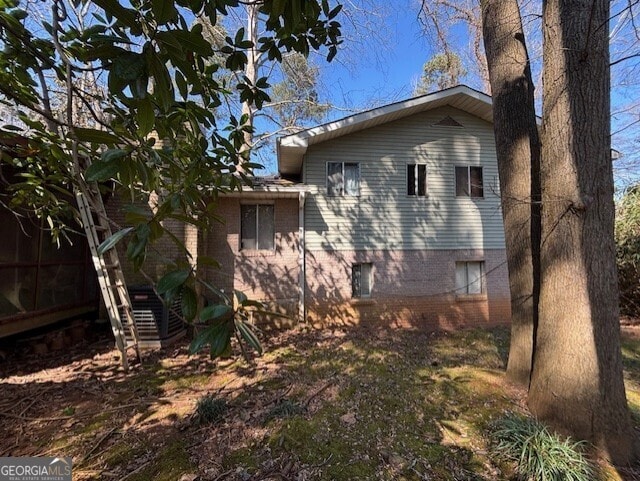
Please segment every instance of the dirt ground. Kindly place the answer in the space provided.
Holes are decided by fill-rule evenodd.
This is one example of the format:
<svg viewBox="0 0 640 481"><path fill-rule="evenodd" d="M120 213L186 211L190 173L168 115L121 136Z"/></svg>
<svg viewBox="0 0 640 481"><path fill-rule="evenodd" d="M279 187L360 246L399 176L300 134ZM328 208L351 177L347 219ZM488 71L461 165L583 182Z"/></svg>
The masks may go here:
<svg viewBox="0 0 640 481"><path fill-rule="evenodd" d="M201 443L201 435L207 426L201 426L194 414L197 400L208 393L230 398L260 378L267 367L232 361L212 361L205 355L189 355L187 342L183 340L168 348L144 352L142 365L133 363L129 374L125 374L120 365L118 354L108 336L103 335L100 340L78 345L64 353L53 353L41 356L10 355L0 366L0 417L4 433L0 441L0 456L72 456L74 463L74 479L157 479L156 475L144 469L159 464L162 479L181 479L181 475L196 469L199 460L188 453ZM238 364L232 375L224 367Z"/></svg>
<svg viewBox="0 0 640 481"><path fill-rule="evenodd" d="M287 422L301 418L316 423L315 414L328 406L330 411L341 411L336 426L324 426L324 431L346 436L345 445L357 443L363 436L378 435L355 430L356 418L363 410L349 409L354 382L362 383L378 374L366 371L370 367L380 368L386 355L402 360L422 358L425 367L438 362L426 357L419 345L429 342L429 336L415 333L409 336L355 329L348 331L310 331L296 330L270 335L267 341L267 354L248 363L240 359L213 361L205 355L189 356L186 342L144 355L143 365L134 365L128 375L123 374L109 338L77 346L65 353L9 359L2 364L0 414L5 434L0 441L0 456L72 456L74 461L74 479L168 480L277 479L332 479L333 475L322 473L326 458L306 461L297 453L296 436L304 437L305 432L287 432ZM226 407L223 418L214 423L203 423L195 406L204 395L223 401ZM356 380L344 370L365 368ZM395 454L381 450L386 467ZM370 357L381 362L380 366L364 359ZM329 448L327 458L339 456ZM388 473L382 478L393 479L394 475ZM402 346L401 352L395 352L395 345ZM360 423L361 431L371 427ZM349 393L346 399L341 393L345 390Z"/></svg>
<svg viewBox="0 0 640 481"><path fill-rule="evenodd" d="M130 374L123 373L109 337L80 344L58 355L10 357L0 364L0 421L2 425L0 456L73 456L74 480L102 479L179 481L350 479L461 479L474 480L507 479L509 472L489 458L483 432L490 420L508 411L524 411L523 394L504 385L502 374L509 337L507 329L436 335L402 331L374 331L363 328L316 331L299 329L268 335L265 355L248 362L238 359L212 361L205 355L189 355L186 340L162 351L146 352L142 364L133 364ZM625 326L626 337L640 339L640 327ZM204 397L214 401L207 411L197 407ZM632 344L632 354L640 359L640 345Z"/></svg>

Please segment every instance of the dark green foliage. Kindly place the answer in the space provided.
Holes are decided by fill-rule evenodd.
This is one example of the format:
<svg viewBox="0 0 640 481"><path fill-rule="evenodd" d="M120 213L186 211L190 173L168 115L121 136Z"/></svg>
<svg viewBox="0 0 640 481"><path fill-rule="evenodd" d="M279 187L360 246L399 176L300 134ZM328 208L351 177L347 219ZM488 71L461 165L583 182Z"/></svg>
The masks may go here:
<svg viewBox="0 0 640 481"><path fill-rule="evenodd" d="M0 2L0 106L12 114L0 128L0 171L16 173L10 178L2 174L1 203L15 210L23 209L45 219L55 235L71 228L68 219L77 213L72 193L75 187L86 189L85 182L100 182L105 196L116 186L132 205L124 207L126 225L114 226L115 234L100 247L104 251L127 241L126 253L135 270L141 270L151 246L166 235L179 247L181 257L169 263L156 288L168 303L180 298L186 319L205 322L204 343L196 339L196 345L209 344L213 356L227 352L234 335L253 350L262 351L247 311L258 306L239 295L235 301L223 300L224 310L198 312L197 278L185 243L164 226L174 221L189 223L202 230L212 229L217 196L251 184L251 171L259 165L249 163L244 134L252 131L248 116L223 115L220 106L245 101L258 110L269 100L267 78L260 78L253 84L245 78L231 88L224 80L247 66L247 50L255 47L242 29L224 35L213 42L203 23L216 30L218 19L246 6L235 0L160 0L140 1L96 0L90 4L73 0L50 0L42 10L23 10L16 1ZM341 25L335 20L341 7L308 0L268 0L260 4L261 19L265 21L257 48L271 59L281 60L284 54L326 49L328 59L336 55ZM154 209L139 208L152 202Z"/></svg>
<svg viewBox="0 0 640 481"><path fill-rule="evenodd" d="M206 395L197 400L196 411L201 423L206 424L215 423L221 420L228 410L228 403L223 399L217 398L211 395Z"/></svg>
<svg viewBox="0 0 640 481"><path fill-rule="evenodd" d="M199 321L196 325L199 330L190 346L190 352L195 353L208 346L212 358L231 354L231 343L234 335L240 347L243 355L248 360L247 346L261 355L263 351L262 345L257 335L259 330L252 322L254 315L264 315L282 317L282 315L268 311L262 303L248 299L246 295L239 291L234 291L233 296L228 296L204 281L202 284L217 298L218 302L205 307L200 311Z"/></svg>
<svg viewBox="0 0 640 481"><path fill-rule="evenodd" d="M247 62L246 50L253 47L242 29L227 36L224 46L213 45L203 34L203 25L190 19L202 18L215 28L219 17L244 6L234 0L159 1L124 3L114 0L98 0L89 8L79 10L65 0L56 0L54 10L24 11L13 1L0 5L0 103L15 114L17 123L0 126L0 139L3 143L19 136L28 137L26 144L3 153L1 161L24 173L23 181L5 187L13 194L7 198L12 208L25 207L62 229L67 226L59 205L70 203L55 189L82 181L82 158L92 159L93 166L85 173L87 181L113 181L130 190L131 201L146 202L150 192L163 192L157 212L146 219L137 219L136 225L155 223L161 227L163 220L181 215L205 226L208 221L209 203L218 193L238 188L250 179L237 173L236 165L248 154L243 151L243 132L252 128L245 118L220 118L217 107L228 101L246 101L259 109L268 98L266 78L253 85L242 81L231 91L212 74L223 69L242 70ZM279 59L283 52L303 52L328 48L328 57L335 55L341 29L335 18L340 8L310 1L288 0L263 3L259 10L267 21L257 49ZM131 257L143 257L152 238L139 232L129 241L143 244L129 250ZM72 18L82 10L86 18ZM41 80L55 77L58 84ZM103 85L95 78L105 78Z"/></svg>
<svg viewBox="0 0 640 481"><path fill-rule="evenodd" d="M506 461L515 462L518 479L524 481L592 481L596 479L594 469L584 454L584 442L574 442L568 438L563 438L549 431L543 424L532 418L511 415L502 419L495 424L491 433L491 437L493 441L493 450L498 457Z"/></svg>

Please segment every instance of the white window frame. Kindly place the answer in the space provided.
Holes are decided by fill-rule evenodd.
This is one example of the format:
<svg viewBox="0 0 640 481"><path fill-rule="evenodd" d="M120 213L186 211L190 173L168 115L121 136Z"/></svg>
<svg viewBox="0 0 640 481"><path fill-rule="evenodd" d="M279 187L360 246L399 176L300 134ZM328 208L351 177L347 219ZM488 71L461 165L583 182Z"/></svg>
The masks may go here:
<svg viewBox="0 0 640 481"><path fill-rule="evenodd" d="M456 197L464 197L476 199L480 199L484 198L484 167L479 165L455 165L454 168L454 188ZM476 168L480 169L482 182L482 195L472 195L471 182L471 168ZM459 168L465 168L467 171L467 194L458 194L457 188L458 184L458 176L457 172Z"/></svg>
<svg viewBox="0 0 640 481"><path fill-rule="evenodd" d="M407 166L406 173L406 186L407 190L406 194L410 197L428 197L428 185L427 181L428 177L428 171L427 164L423 162L409 162L405 165ZM424 194L420 195L419 193L419 166L424 166ZM412 166L414 170L414 194L409 194L409 170Z"/></svg>
<svg viewBox="0 0 640 481"><path fill-rule="evenodd" d="M327 161L326 164L325 181L326 179L326 192L328 196L333 197L341 197L345 196L350 197L360 197L361 181L361 169L360 162L340 161ZM357 167L358 189L356 194L350 194L345 192L345 164L355 165ZM341 170L342 182L341 189L339 193L330 193L329 188L330 187L329 180L329 164L341 164Z"/></svg>
<svg viewBox="0 0 640 481"><path fill-rule="evenodd" d="M485 260L468 260L466 261L456 261L455 266L455 291L457 296L469 296L486 295L486 281ZM479 265L480 271L480 275L479 279L480 283L480 292L470 292L470 287L476 282L469 279L469 268L470 264L475 264ZM458 276L459 268L464 268L464 278L459 282Z"/></svg>
<svg viewBox="0 0 640 481"><path fill-rule="evenodd" d="M352 264L351 275L351 282L352 298L355 299L370 298L373 290L373 263L361 262L363 263L356 263ZM362 292L362 280L365 275L367 278L368 292ZM356 290L355 277L357 271L360 271L360 282L359 291Z"/></svg>
<svg viewBox="0 0 640 481"><path fill-rule="evenodd" d="M253 203L247 202L249 203L241 203L240 208L240 230L239 235L240 251L256 251L260 250L265 251L275 251L275 204L272 202L265 202ZM255 224L256 232L256 248L248 248L243 246L243 217L242 208L251 206L256 208ZM260 234L259 236L261 226L260 217L260 207L271 207L272 211L273 236L270 247L261 247L260 244Z"/></svg>

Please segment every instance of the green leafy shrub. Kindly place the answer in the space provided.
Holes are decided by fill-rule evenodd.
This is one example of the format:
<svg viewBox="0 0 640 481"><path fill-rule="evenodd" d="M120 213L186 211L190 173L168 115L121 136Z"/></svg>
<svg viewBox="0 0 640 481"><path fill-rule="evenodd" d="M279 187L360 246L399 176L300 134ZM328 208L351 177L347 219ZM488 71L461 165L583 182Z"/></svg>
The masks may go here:
<svg viewBox="0 0 640 481"><path fill-rule="evenodd" d="M593 481L597 479L591 464L583 452L585 442L575 442L568 438L563 438L549 431L543 424L532 418L510 415L500 420L494 424L491 435L493 452L500 459L511 462L515 462L517 479L524 481Z"/></svg>
<svg viewBox="0 0 640 481"><path fill-rule="evenodd" d="M266 310L263 303L249 299L243 292L236 290L230 296L203 281L204 286L216 295L218 302L210 304L202 309L196 326L199 330L190 345L190 353L197 353L208 345L211 358L230 356L232 350L231 346L232 338L236 338L245 359L249 360L248 349L252 349L262 356L263 348L258 336L259 330L252 321L255 315L262 315L272 317L287 317L280 314Z"/></svg>
<svg viewBox="0 0 640 481"><path fill-rule="evenodd" d="M196 409L200 422L208 424L220 421L228 410L228 405L224 399L220 399L210 395L206 395L198 400Z"/></svg>

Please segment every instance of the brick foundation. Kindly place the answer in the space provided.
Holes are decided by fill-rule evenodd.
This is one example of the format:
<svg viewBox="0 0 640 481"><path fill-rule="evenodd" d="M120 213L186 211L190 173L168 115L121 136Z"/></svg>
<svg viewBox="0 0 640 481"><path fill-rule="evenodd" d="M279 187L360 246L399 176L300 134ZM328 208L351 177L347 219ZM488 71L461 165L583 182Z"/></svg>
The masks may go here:
<svg viewBox="0 0 640 481"><path fill-rule="evenodd" d="M382 323L389 326L408 327L430 330L449 330L463 327L486 326L508 323L510 319L510 302L505 254L504 250L427 250L423 251L320 251L308 252L306 258L307 280L307 319L317 325L371 323ZM485 261L486 285L486 295L458 295L455 291L455 261L468 261L481 260ZM351 269L352 263L369 262L373 264L373 284L371 298L353 299L351 295Z"/></svg>
<svg viewBox="0 0 640 481"><path fill-rule="evenodd" d="M510 302L505 251L501 249L488 250L330 251L306 251L306 319L315 325L374 323L381 326L435 330L451 330L468 327L504 324L510 322ZM216 213L226 222L214 223L211 231L197 233L193 227L175 224L171 231L185 240L192 251L198 246L198 254L212 257L220 263L220 269L207 267L205 277L211 284L229 293L235 289L245 292L250 298L266 302L269 308L289 315L293 319L298 319L299 274L298 200L285 198L270 200L274 204L275 246L274 251L245 251L240 249L240 205L248 199L220 198ZM485 261L486 295L462 296L455 292L455 261L479 261ZM351 299L351 265L369 261L373 266L373 283L371 298ZM159 247L165 257L180 256L177 248L167 241ZM152 262L145 267L157 277L162 274L161 263ZM116 201L108 206L111 215L117 218L122 215ZM139 282L138 277L127 268L128 283Z"/></svg>

